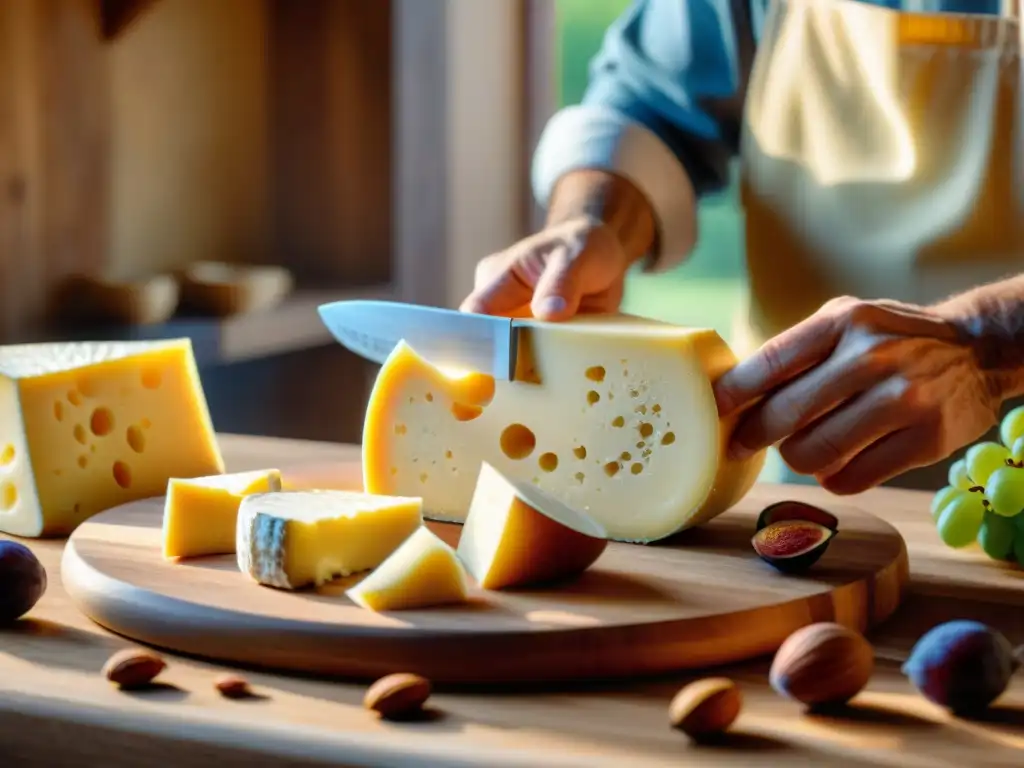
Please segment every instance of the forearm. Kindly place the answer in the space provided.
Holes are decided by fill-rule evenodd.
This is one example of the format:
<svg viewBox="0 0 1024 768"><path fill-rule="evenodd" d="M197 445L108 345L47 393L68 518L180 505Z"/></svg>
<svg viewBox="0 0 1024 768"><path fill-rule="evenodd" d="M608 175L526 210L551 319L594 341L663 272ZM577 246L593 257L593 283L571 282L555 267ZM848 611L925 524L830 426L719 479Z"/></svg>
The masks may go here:
<svg viewBox="0 0 1024 768"><path fill-rule="evenodd" d="M576 218L588 218L600 221L614 232L632 263L640 259L654 248L656 233L655 216L651 205L644 195L633 183L618 175L599 169L579 169L566 174L556 184L550 199L547 218L547 225L556 225Z"/></svg>
<svg viewBox="0 0 1024 768"><path fill-rule="evenodd" d="M951 320L975 349L979 366L990 383L993 393L1002 401L1024 395L1024 274L1012 278L981 286L942 302L935 308L944 316Z"/></svg>

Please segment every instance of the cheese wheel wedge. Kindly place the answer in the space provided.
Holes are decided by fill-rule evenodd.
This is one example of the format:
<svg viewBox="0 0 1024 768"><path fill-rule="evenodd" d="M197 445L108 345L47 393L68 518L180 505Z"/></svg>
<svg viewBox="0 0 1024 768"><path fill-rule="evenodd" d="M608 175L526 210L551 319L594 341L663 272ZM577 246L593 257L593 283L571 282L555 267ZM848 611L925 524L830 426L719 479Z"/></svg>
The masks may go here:
<svg viewBox="0 0 1024 768"><path fill-rule="evenodd" d="M276 468L225 474L192 479L172 478L168 483L163 520L163 554L165 558L182 558L236 553L237 513L243 497L255 493L280 491L282 484L280 472Z"/></svg>
<svg viewBox="0 0 1024 768"><path fill-rule="evenodd" d="M376 611L405 610L440 606L466 602L467 587L464 569L453 549L424 526L415 532L377 568L345 594L361 607Z"/></svg>
<svg viewBox="0 0 1024 768"><path fill-rule="evenodd" d="M607 533L600 524L530 484L508 479L486 462L482 466L474 495L457 548L457 554L482 589L496 589L541 584L580 574L593 564L607 547Z"/></svg>
<svg viewBox="0 0 1024 768"><path fill-rule="evenodd" d="M223 473L224 468L189 339L171 341L52 343L0 346L0 531L26 537L65 535L97 512L135 500L163 495L170 477L196 477Z"/></svg>
<svg viewBox="0 0 1024 768"><path fill-rule="evenodd" d="M382 496L350 491L325 490L321 491L287 491L251 495L244 497L238 511L236 551L239 569L258 583L283 589L298 589L318 586L334 579L377 567L422 524L421 499Z"/></svg>
<svg viewBox="0 0 1024 768"><path fill-rule="evenodd" d="M763 451L743 461L730 461L725 450L736 417L720 420L711 384L738 360L715 331L685 328L624 315L578 317L566 323L533 322L521 332L516 381L498 381L480 373L443 372L400 342L380 369L367 408L363 433L364 486L367 492L422 496L426 518L464 522L482 464L485 460L509 478L533 484L598 521L614 540L647 543L710 520L740 500L754 483L766 457Z"/></svg>

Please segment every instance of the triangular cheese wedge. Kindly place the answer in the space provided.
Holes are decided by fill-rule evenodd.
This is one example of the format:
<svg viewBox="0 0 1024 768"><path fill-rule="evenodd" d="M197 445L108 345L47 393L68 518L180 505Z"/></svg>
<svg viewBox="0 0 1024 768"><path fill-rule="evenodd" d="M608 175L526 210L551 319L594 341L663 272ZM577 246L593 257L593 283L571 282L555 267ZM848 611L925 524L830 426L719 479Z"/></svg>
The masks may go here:
<svg viewBox="0 0 1024 768"><path fill-rule="evenodd" d="M567 578L582 573L598 559L608 544L607 532L600 523L530 484L510 479L485 462L481 468L475 492L459 543L457 553L469 572L484 589L524 586Z"/></svg>
<svg viewBox="0 0 1024 768"><path fill-rule="evenodd" d="M426 527L420 527L374 571L347 592L348 597L365 608L376 611L385 611L431 607L464 602L467 596L465 572L453 549Z"/></svg>

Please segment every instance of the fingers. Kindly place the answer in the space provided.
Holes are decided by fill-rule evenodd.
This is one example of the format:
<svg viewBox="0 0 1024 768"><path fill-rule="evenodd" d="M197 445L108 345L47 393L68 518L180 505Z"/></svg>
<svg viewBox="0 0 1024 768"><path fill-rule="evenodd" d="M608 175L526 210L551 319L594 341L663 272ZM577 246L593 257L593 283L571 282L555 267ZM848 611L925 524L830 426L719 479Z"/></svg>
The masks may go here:
<svg viewBox="0 0 1024 768"><path fill-rule="evenodd" d="M531 303L531 311L534 317L545 320L557 321L570 318L578 312L583 296L579 276L581 260L573 260L568 248L563 246L554 249L549 255L545 268L536 284Z"/></svg>
<svg viewBox="0 0 1024 768"><path fill-rule="evenodd" d="M887 481L911 469L928 465L936 459L934 446L939 439L932 424L923 424L891 433L873 444L851 460L840 470L833 474L819 476L818 481L826 490L839 495L860 493Z"/></svg>
<svg viewBox="0 0 1024 768"><path fill-rule="evenodd" d="M714 389L720 415L724 417L741 407L766 395L828 357L838 342L841 328L834 313L824 312L814 315L770 340L751 356L737 364L716 382Z"/></svg>
<svg viewBox="0 0 1024 768"><path fill-rule="evenodd" d="M803 429L856 395L869 390L889 373L875 366L863 363L867 356L859 354L855 348L841 355L839 351L821 364L792 381L754 406L742 418L731 439L730 456L741 460Z"/></svg>
<svg viewBox="0 0 1024 768"><path fill-rule="evenodd" d="M868 390L858 397L785 440L779 447L781 456L792 469L803 474L828 475L837 473L860 453L888 435L911 425L920 418L920 410L906 397L910 386L903 378L893 377Z"/></svg>
<svg viewBox="0 0 1024 768"><path fill-rule="evenodd" d="M533 288L522 279L515 270L506 269L499 272L488 282L478 286L460 305L460 311L493 315L504 315L529 304L533 293Z"/></svg>

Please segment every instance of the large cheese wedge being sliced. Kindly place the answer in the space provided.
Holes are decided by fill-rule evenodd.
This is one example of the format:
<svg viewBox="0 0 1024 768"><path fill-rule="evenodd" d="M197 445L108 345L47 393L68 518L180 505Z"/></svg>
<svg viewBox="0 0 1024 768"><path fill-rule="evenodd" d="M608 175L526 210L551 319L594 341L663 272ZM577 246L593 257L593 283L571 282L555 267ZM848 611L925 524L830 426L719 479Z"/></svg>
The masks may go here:
<svg viewBox="0 0 1024 768"><path fill-rule="evenodd" d="M467 587L464 569L453 549L423 525L376 569L345 594L357 604L374 611L390 611L433 607L465 602L467 597Z"/></svg>
<svg viewBox="0 0 1024 768"><path fill-rule="evenodd" d="M423 496L425 517L460 522L465 520L483 460L507 476L534 484L601 523L612 539L646 543L712 519L738 501L751 488L764 461L764 451L744 461L729 460L725 448L736 417L720 420L711 384L738 360L715 331L685 328L629 316L580 317L565 323L532 322L520 334L516 381L498 381L479 373L442 372L404 343L398 344L380 369L369 401L363 431L364 487L368 492Z"/></svg>
<svg viewBox="0 0 1024 768"><path fill-rule="evenodd" d="M255 493L280 491L282 487L281 474L276 468L187 479L173 478L168 482L163 521L163 553L165 558L181 558L236 553L237 513L243 497Z"/></svg>
<svg viewBox="0 0 1024 768"><path fill-rule="evenodd" d="M202 476L223 473L223 466L189 339L153 342L25 344L0 347L0 531L23 536L64 535L98 511L137 499L162 495L170 478Z"/></svg>
<svg viewBox="0 0 1024 768"><path fill-rule="evenodd" d="M506 478L489 464L484 462L456 552L469 572L483 589L496 589L531 585L563 579L580 574L596 561L608 546L607 534L603 527L590 517L571 508L531 484Z"/></svg>
<svg viewBox="0 0 1024 768"><path fill-rule="evenodd" d="M236 549L239 569L261 584L284 589L297 589L321 585L331 580L377 567L422 524L421 498L401 498L338 490L288 491L250 495L243 498L238 511Z"/></svg>

